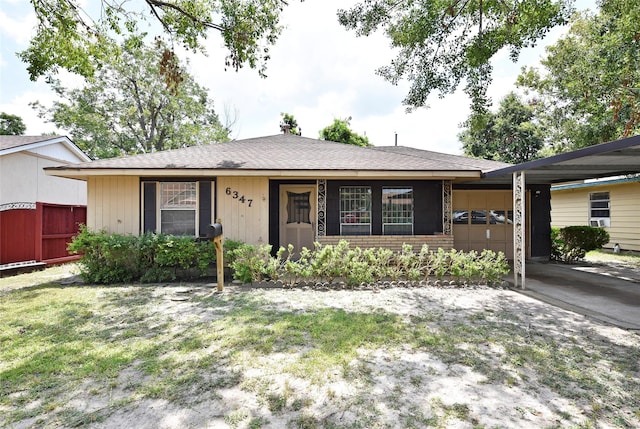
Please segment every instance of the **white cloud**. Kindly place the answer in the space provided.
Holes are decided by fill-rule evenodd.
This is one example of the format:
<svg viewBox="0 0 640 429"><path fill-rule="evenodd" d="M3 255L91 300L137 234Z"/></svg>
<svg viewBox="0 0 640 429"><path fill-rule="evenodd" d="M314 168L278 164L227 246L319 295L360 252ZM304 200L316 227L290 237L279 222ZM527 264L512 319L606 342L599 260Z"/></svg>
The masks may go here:
<svg viewBox="0 0 640 429"><path fill-rule="evenodd" d="M4 40L6 36L17 44L22 46L27 45L32 35L32 30L36 24L36 18L30 7L26 10L23 8L15 8L12 10L18 10L19 13L8 15L4 6L0 11L0 21L3 25L0 25L0 34Z"/></svg>
<svg viewBox="0 0 640 429"><path fill-rule="evenodd" d="M37 112L29 106L29 103L37 101L44 105L48 105L52 104L56 97L51 91L42 91L30 90L24 92L18 97L0 105L0 112L6 112L15 115L20 116L25 124L27 129L26 135L39 135L43 133L47 133L56 131L55 125L51 123L46 123L37 116Z"/></svg>
<svg viewBox="0 0 640 429"><path fill-rule="evenodd" d="M401 104L409 85L404 81L395 87L374 73L377 68L387 64L395 55L382 33L360 39L337 24L336 9L350 7L357 0L307 0L303 2L294 1L284 10L283 21L286 27L278 42L271 50L266 79L259 78L257 70L243 69L238 72L224 70L225 51L219 34L212 32L207 41L208 56L190 55L190 71L200 83L208 88L220 115L226 110L238 111L233 136L240 139L279 133L280 112L288 112L296 117L305 136L317 137L320 129L330 124L334 118L352 117L351 125L355 132L367 135L372 143L378 145L392 145L397 132L398 144L449 153L461 153L461 146L457 139L460 124L469 115L469 99L461 90L440 100L435 96L429 100L430 108L407 113ZM44 85L29 83L21 95L10 100L0 98L0 108L24 116L30 135L51 130L53 124L43 124L27 104L38 99L44 103L54 101L51 92ZM501 52L494 62L494 82L488 91L496 106L498 100L511 90L521 65L537 63L544 50L540 48L522 50L520 61L516 64L511 63L506 52ZM31 34L24 28L33 28L27 18L14 18L5 26L3 13L0 17L3 30L14 37L28 38ZM20 63L3 48L0 54L0 66L26 68ZM78 84L77 76L67 75L64 79L65 84ZM585 2L591 3L595 0L580 0L579 7ZM552 40L559 38L554 30Z"/></svg>
<svg viewBox="0 0 640 429"><path fill-rule="evenodd" d="M357 38L338 24L335 11L340 7L349 7L344 1L331 0L294 2L285 10L284 19L287 26L276 46L272 48L266 79L259 78L256 70L223 71L224 53L220 46L219 36L213 34L208 43L209 57L191 57L191 70L202 84L207 86L220 111L226 101L238 108L240 118L236 127L237 138L245 138L278 133L281 112L288 112L296 117L305 136L317 137L319 130L328 125L336 118L352 117L351 125L355 132L367 135L372 143L380 145L394 144L394 132L398 133L400 144L456 153L461 152L456 137L459 123L465 119L467 102L463 101L464 95L459 94L443 100L433 99L430 109L420 109L408 115L401 103L408 87L405 83L395 87L374 73L377 68L388 63L394 55L385 37L379 33L366 38Z"/></svg>

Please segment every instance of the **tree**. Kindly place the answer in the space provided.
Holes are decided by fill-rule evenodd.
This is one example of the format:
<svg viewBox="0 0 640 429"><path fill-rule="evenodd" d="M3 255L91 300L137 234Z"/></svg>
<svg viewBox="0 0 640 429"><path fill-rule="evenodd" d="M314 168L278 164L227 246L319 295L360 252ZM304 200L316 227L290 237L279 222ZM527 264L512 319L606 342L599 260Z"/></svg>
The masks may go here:
<svg viewBox="0 0 640 429"><path fill-rule="evenodd" d="M62 86L59 81L52 81L53 88L63 99L47 109L37 103L34 107L40 109L40 116L69 131L75 143L91 157L100 158L129 154L150 152L227 140L229 131L220 124L206 89L197 84L175 56L171 58L175 84L169 87L159 77L160 59L166 52L166 45L157 40L152 48L141 44L134 38L123 43L121 47L112 45L110 59L83 88L69 89Z"/></svg>
<svg viewBox="0 0 640 429"><path fill-rule="evenodd" d="M548 135L548 142L555 152L562 152L608 141L640 132L640 32L637 24L640 20L640 3L621 0L604 0L598 14L582 14L575 16L568 34L547 50L547 56L542 61L543 71L533 68L524 69L518 78L517 84L531 92L538 104L538 116Z"/></svg>
<svg viewBox="0 0 640 429"><path fill-rule="evenodd" d="M283 112L281 114L282 120L281 118L280 129L282 132L289 133L297 135L301 135L301 129L298 124L297 121L293 115Z"/></svg>
<svg viewBox="0 0 640 429"><path fill-rule="evenodd" d="M148 22L150 28L161 28L161 34L191 50L205 52L202 43L210 30L220 32L227 52L226 66L238 69L247 64L252 68L259 66L259 73L264 76L266 62L269 58L269 47L275 43L283 28L279 23L281 13L288 2L283 0L145 0L141 3L100 0L92 15L92 10L83 8L81 0L30 0L35 12L38 24L28 48L19 55L27 64L30 77L34 80L63 68L90 78L103 62L108 61L109 50L105 48L105 42L114 37L128 36L139 33L141 23Z"/></svg>
<svg viewBox="0 0 640 429"><path fill-rule="evenodd" d="M20 116L10 114L3 112L0 115L0 135L24 135L26 128L25 124Z"/></svg>
<svg viewBox="0 0 640 429"><path fill-rule="evenodd" d="M368 137L359 135L350 129L350 117L347 119L334 119L334 123L320 130L320 139L349 144L360 146L369 146Z"/></svg>
<svg viewBox="0 0 640 429"><path fill-rule="evenodd" d="M366 0L347 10L338 10L339 22L348 29L355 30L357 36L367 36L381 28L398 51L397 57L388 65L380 68L376 72L395 85L403 78L410 82L409 92L403 102L410 109L425 106L429 95L436 91L441 97L455 91L462 82L466 82L465 92L471 97L474 111L483 112L488 103L486 90L491 81L491 58L502 48L509 49L512 60L516 60L522 48L534 45L552 27L565 23L570 15L572 0L441 0L401 2L393 0Z"/></svg>
<svg viewBox="0 0 640 429"><path fill-rule="evenodd" d="M542 132L539 126L534 123L534 110L532 106L525 104L515 93L510 93L501 100L497 113L473 113L463 125L466 129L459 134L459 138L462 143L466 155L510 163L522 163L538 158L540 150L543 146Z"/></svg>

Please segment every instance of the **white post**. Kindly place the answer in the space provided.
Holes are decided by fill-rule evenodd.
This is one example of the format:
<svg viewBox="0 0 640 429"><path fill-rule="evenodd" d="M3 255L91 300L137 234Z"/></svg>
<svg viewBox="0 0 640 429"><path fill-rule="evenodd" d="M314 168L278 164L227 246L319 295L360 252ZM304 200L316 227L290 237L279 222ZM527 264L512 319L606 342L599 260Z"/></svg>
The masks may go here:
<svg viewBox="0 0 640 429"><path fill-rule="evenodd" d="M522 289L525 289L525 279L526 237L525 220L526 216L525 207L525 198L526 194L525 183L525 171L513 172L513 199L514 221L513 227L514 267L514 287L518 287L518 279L520 275Z"/></svg>

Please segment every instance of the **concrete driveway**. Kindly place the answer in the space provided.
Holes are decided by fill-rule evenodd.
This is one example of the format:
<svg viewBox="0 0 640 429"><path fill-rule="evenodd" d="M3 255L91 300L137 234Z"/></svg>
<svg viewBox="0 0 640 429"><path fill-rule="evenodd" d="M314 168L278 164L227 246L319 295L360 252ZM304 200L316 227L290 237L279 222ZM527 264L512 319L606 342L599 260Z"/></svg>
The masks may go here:
<svg viewBox="0 0 640 429"><path fill-rule="evenodd" d="M571 265L546 262L527 261L525 269L526 279L526 290L514 289L524 294L549 303L625 329L640 330L640 272L633 270L619 267L595 264L581 264Z"/></svg>

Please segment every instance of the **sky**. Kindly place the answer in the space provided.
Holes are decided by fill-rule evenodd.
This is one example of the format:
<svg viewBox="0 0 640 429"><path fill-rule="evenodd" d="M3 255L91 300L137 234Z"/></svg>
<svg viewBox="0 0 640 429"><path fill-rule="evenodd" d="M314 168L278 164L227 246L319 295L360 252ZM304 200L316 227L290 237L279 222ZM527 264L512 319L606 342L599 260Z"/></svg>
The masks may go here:
<svg viewBox="0 0 640 429"><path fill-rule="evenodd" d="M257 71L246 67L238 72L224 69L225 52L219 35L213 31L206 42L208 56L190 54L188 70L206 88L224 122L225 111L233 124L231 138L240 139L278 134L281 112L293 114L297 120L303 136L317 138L320 130L337 119L351 118L351 130L369 138L370 143L377 146L394 145L397 134L398 145L462 155L462 146L457 137L461 130L458 126L468 117L470 101L461 89L441 99L434 95L429 98L429 106L408 113L402 102L409 88L407 81L394 86L374 73L377 68L387 64L395 55L384 35L380 33L364 38L346 30L337 23L336 10L355 4L357 0L291 0L282 17L285 28L277 43L271 50L271 59L267 64L267 78L260 78ZM38 135L44 132L68 133L40 119L28 103L37 101L46 106L55 101L55 96L43 79L33 82L29 80L26 65L16 56L16 52L26 49L35 25L35 18L30 3L23 0L0 0L0 111L21 116L27 127L26 135ZM489 93L495 107L508 92L516 89L514 83L521 67L537 65L544 54L544 46L552 44L565 32L566 28L556 28L534 48L523 49L517 63L511 62L506 51L497 54L493 62L494 71ZM81 84L81 78L63 72L62 79L68 85ZM593 0L579 0L577 7L593 7Z"/></svg>

